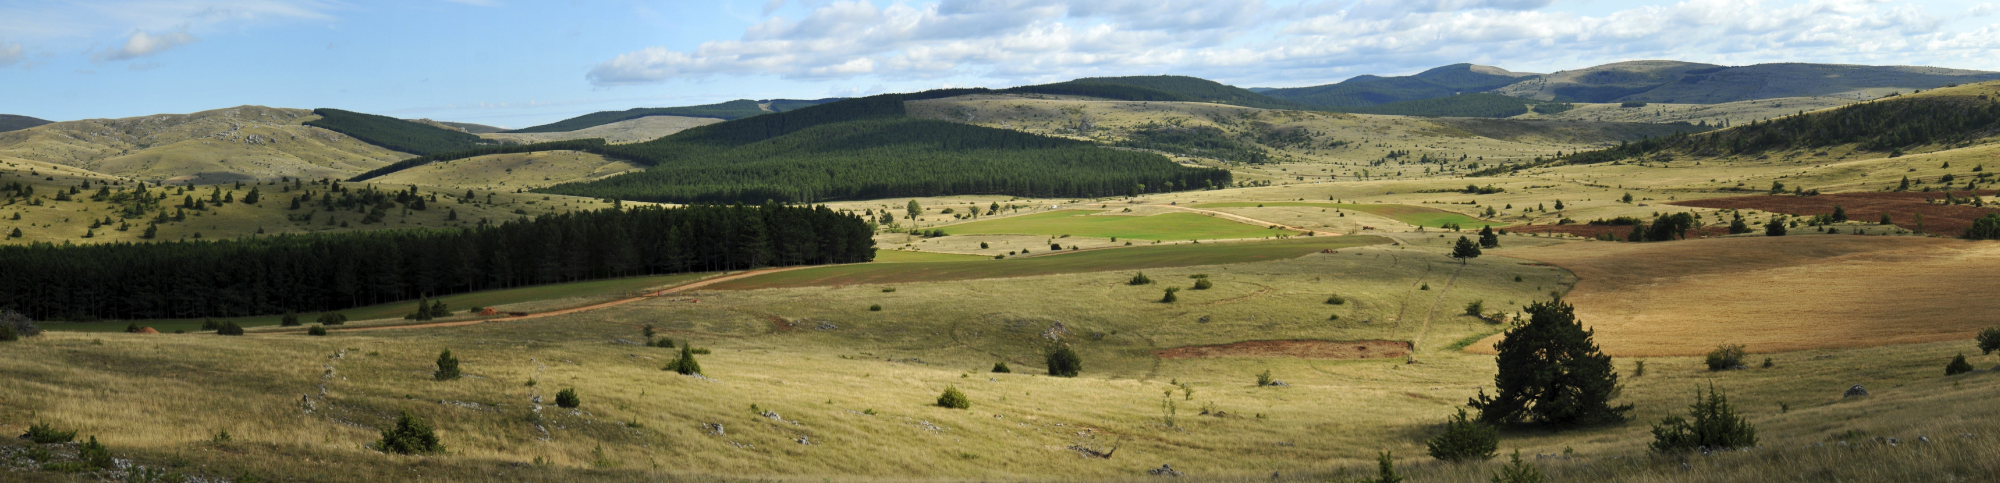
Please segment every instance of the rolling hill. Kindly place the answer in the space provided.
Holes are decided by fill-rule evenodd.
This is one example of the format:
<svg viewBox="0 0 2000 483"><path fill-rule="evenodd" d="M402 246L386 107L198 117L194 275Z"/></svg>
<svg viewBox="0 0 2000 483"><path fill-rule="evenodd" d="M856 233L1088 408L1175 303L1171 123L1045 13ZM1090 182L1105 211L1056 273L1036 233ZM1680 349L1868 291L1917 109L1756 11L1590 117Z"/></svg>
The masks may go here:
<svg viewBox="0 0 2000 483"><path fill-rule="evenodd" d="M1539 74L1517 73L1494 67L1462 63L1434 68L1415 75L1398 77L1385 77L1368 75L1358 76L1339 83L1312 87L1270 89L1261 91L1263 95L1308 105L1343 108L1369 106L1450 96L1455 94L1485 92L1519 82L1522 78L1533 77Z"/></svg>
<svg viewBox="0 0 2000 483"><path fill-rule="evenodd" d="M1601 163L1636 158L1683 156L1705 157L1746 156L1793 150L1819 150L1836 146L1850 146L1859 151L1889 153L1891 157L1900 156L1904 151L1924 146L1969 146L1971 142L2000 134L2000 83L1987 83L1935 90L1921 94L1901 96L1737 126L1705 134L1666 137L1571 155L1563 161L1579 164Z"/></svg>
<svg viewBox="0 0 2000 483"><path fill-rule="evenodd" d="M625 121L655 116L668 116L732 120L775 112L782 112L840 100L844 98L828 98L815 100L776 99L760 101L742 99L709 105L659 108L636 108L623 111L602 111L543 125L501 132L515 134L569 132Z"/></svg>
<svg viewBox="0 0 2000 483"><path fill-rule="evenodd" d="M211 183L287 177L343 178L408 156L334 131L303 124L320 118L307 110L241 106L186 114L165 114L117 119L99 119L61 122L0 134L0 158L59 164L112 176L155 181Z"/></svg>
<svg viewBox="0 0 2000 483"><path fill-rule="evenodd" d="M328 108L321 108L313 111L320 119L306 121L305 124L342 133L375 145L398 151L424 155L463 150L497 143L463 131L445 127L382 116Z"/></svg>
<svg viewBox="0 0 2000 483"><path fill-rule="evenodd" d="M6 132L24 129L52 123L51 121L25 116L4 114L0 114L0 132Z"/></svg>
<svg viewBox="0 0 2000 483"><path fill-rule="evenodd" d="M524 144L577 139L603 139L612 144L619 144L648 141L676 133L694 127L723 121L717 118L659 115L635 118L571 131L527 133L500 132L480 134L483 138Z"/></svg>
<svg viewBox="0 0 2000 483"><path fill-rule="evenodd" d="M1823 96L1853 99L1873 99L1891 92L1934 88L1957 84L2000 80L2000 73L1916 66L1873 66L1793 63L1762 64L1736 67L1669 61L1635 61L1617 63L1536 77L1497 89L1496 93L1533 99L1569 102L1609 103L1614 102L1647 102L1709 104L1773 98Z"/></svg>
<svg viewBox="0 0 2000 483"><path fill-rule="evenodd" d="M1069 94L1124 100L1204 102L1270 109L1309 109L1311 107L1208 80L1185 76L1141 76L1084 78L1062 83L1017 87L1002 92ZM1105 86L1126 86L1140 88L1120 90L1104 89Z"/></svg>

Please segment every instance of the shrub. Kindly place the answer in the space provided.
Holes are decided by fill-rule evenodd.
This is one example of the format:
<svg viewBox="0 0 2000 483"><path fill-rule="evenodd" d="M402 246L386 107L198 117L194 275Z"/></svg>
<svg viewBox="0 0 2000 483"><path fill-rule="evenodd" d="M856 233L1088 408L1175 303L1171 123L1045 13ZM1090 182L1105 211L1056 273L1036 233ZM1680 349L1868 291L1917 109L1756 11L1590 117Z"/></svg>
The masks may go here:
<svg viewBox="0 0 2000 483"><path fill-rule="evenodd" d="M1446 422L1445 432L1429 439L1426 443L1430 455L1437 459L1454 462L1478 460L1483 461L1491 459L1497 454L1498 430L1490 425L1469 419L1467 412L1461 407L1456 415Z"/></svg>
<svg viewBox="0 0 2000 483"><path fill-rule="evenodd" d="M455 358L447 348L442 351L436 362L437 369L434 373L434 378L439 381L454 380L461 376L458 359Z"/></svg>
<svg viewBox="0 0 2000 483"><path fill-rule="evenodd" d="M649 341L653 340L656 335L655 327L651 324L647 324L643 326L642 333L645 338Z"/></svg>
<svg viewBox="0 0 2000 483"><path fill-rule="evenodd" d="M308 328L307 333L310 336L324 336L328 333L324 326L320 325L316 325Z"/></svg>
<svg viewBox="0 0 2000 483"><path fill-rule="evenodd" d="M91 436L87 442L78 447L78 459L81 464L89 468L109 469L113 467L113 458L108 448L97 441L95 436Z"/></svg>
<svg viewBox="0 0 2000 483"><path fill-rule="evenodd" d="M1977 347L1982 350L1982 354L1991 354L1995 351L2000 349L2000 327L1992 327L1984 330L1976 337Z"/></svg>
<svg viewBox="0 0 2000 483"><path fill-rule="evenodd" d="M212 319L205 319L201 325L200 330L207 331L219 330L221 328L221 324Z"/></svg>
<svg viewBox="0 0 2000 483"><path fill-rule="evenodd" d="M580 401L576 391L572 388L566 388L558 392L555 398L556 405L563 408L576 408L580 406Z"/></svg>
<svg viewBox="0 0 2000 483"><path fill-rule="evenodd" d="M1644 375L1645 369L1645 361L1635 361L1635 367L1633 373L1633 377L1640 377Z"/></svg>
<svg viewBox="0 0 2000 483"><path fill-rule="evenodd" d="M1270 370L1267 369L1256 375L1257 386L1262 387L1271 385L1275 380Z"/></svg>
<svg viewBox="0 0 2000 483"><path fill-rule="evenodd" d="M671 362L663 369L686 375L694 375L701 374L701 370L699 365L695 358L690 344L683 343L681 356Z"/></svg>
<svg viewBox="0 0 2000 483"><path fill-rule="evenodd" d="M1011 373L1012 371L1005 362L996 362L991 371L991 372L996 373Z"/></svg>
<svg viewBox="0 0 2000 483"><path fill-rule="evenodd" d="M661 337L651 345L661 348L674 348L675 346L673 341L669 338Z"/></svg>
<svg viewBox="0 0 2000 483"><path fill-rule="evenodd" d="M1141 272L1136 274L1128 281L1128 285L1134 285L1132 286L1152 284L1154 281L1147 277Z"/></svg>
<svg viewBox="0 0 2000 483"><path fill-rule="evenodd" d="M1490 481L1494 483L1541 483L1546 480L1536 467L1523 461L1520 456L1518 448L1512 453L1510 464L1501 468L1499 472L1494 474Z"/></svg>
<svg viewBox="0 0 2000 483"><path fill-rule="evenodd" d="M425 422L404 410L400 415L394 427L382 431L381 438L376 445L376 449L387 453L410 454L429 454L442 453L445 449L432 428Z"/></svg>
<svg viewBox="0 0 2000 483"><path fill-rule="evenodd" d="M295 313L287 312L282 316L280 325L288 327L301 325L300 319Z"/></svg>
<svg viewBox="0 0 2000 483"><path fill-rule="evenodd" d="M0 309L0 341L12 341L37 335L41 331L30 318L23 314L9 309Z"/></svg>
<svg viewBox="0 0 2000 483"><path fill-rule="evenodd" d="M1171 303L1177 301L1176 293L1181 289L1178 287L1169 287L1164 290L1164 295L1160 302L1163 303Z"/></svg>
<svg viewBox="0 0 2000 483"><path fill-rule="evenodd" d="M1707 354L1706 363L1710 371L1719 371L1743 367L1742 359L1745 355L1745 346L1724 344L1719 346Z"/></svg>
<svg viewBox="0 0 2000 483"><path fill-rule="evenodd" d="M1700 448L1723 449L1755 446L1757 442L1756 430L1742 417L1737 416L1725 397L1711 387L1704 395L1698 388L1695 402L1689 406L1689 417L1693 418L1692 423L1680 416L1668 416L1652 427L1655 440L1648 446L1653 452L1665 454L1689 452Z"/></svg>
<svg viewBox="0 0 2000 483"><path fill-rule="evenodd" d="M1464 311L1465 315L1476 317L1482 316L1483 310L1483 300L1476 300L1466 304Z"/></svg>
<svg viewBox="0 0 2000 483"><path fill-rule="evenodd" d="M1378 468L1379 474L1376 479L1368 480L1360 480L1365 483L1401 483L1405 479L1395 473L1393 458L1391 453L1386 451L1379 454L1378 461Z"/></svg>
<svg viewBox="0 0 2000 483"><path fill-rule="evenodd" d="M1324 302L1327 304L1332 305L1344 305L1347 301L1346 299L1338 295L1330 295L1328 299Z"/></svg>
<svg viewBox="0 0 2000 483"><path fill-rule="evenodd" d="M710 349L706 348L692 348L692 354L703 355L707 355L711 353Z"/></svg>
<svg viewBox="0 0 2000 483"><path fill-rule="evenodd" d="M871 311L876 311L878 312L882 310L882 306L878 304L875 304L870 306L868 310Z"/></svg>
<svg viewBox="0 0 2000 483"><path fill-rule="evenodd" d="M76 431L63 432L46 423L32 423L27 432L21 435L21 439L27 439L38 444L51 444L66 443L73 440Z"/></svg>
<svg viewBox="0 0 2000 483"><path fill-rule="evenodd" d="M343 325L348 319L343 313L333 312L331 313L322 314L317 320L320 324L329 326L336 325Z"/></svg>
<svg viewBox="0 0 2000 483"><path fill-rule="evenodd" d="M1206 290L1213 287L1213 283L1207 278L1201 278L1196 280L1192 288L1195 290Z"/></svg>
<svg viewBox="0 0 2000 483"><path fill-rule="evenodd" d="M217 335L240 336L245 334L244 328L232 321L226 322L217 330Z"/></svg>
<svg viewBox="0 0 2000 483"><path fill-rule="evenodd" d="M1959 354L1945 367L1945 375L1952 376L1971 372L1975 369L1968 363L1963 355Z"/></svg>
<svg viewBox="0 0 2000 483"><path fill-rule="evenodd" d="M965 394L953 387L948 387L937 400L937 405L944 408L961 409L965 409L969 408L969 400Z"/></svg>
<svg viewBox="0 0 2000 483"><path fill-rule="evenodd" d="M1081 367L1080 357L1069 346L1065 345L1054 349L1047 354L1046 360L1049 375L1061 377L1075 377L1080 373Z"/></svg>

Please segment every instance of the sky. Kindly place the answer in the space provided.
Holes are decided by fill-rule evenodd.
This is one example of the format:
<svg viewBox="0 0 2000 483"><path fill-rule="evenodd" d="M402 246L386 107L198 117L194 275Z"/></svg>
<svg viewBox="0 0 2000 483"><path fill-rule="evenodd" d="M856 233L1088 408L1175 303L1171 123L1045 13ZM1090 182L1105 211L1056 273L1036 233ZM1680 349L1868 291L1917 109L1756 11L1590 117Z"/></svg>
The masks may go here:
<svg viewBox="0 0 2000 483"><path fill-rule="evenodd" d="M242 105L302 108L330 107L408 118L426 118L520 128L603 110L707 104L735 99L843 97L947 87L1005 87L1095 76L1175 74L1196 76L1244 87L1290 87L1329 84L1360 74L1407 75L1441 65L1468 62L1523 72L1552 72L1630 60L1664 59L1731 65L1782 62L1912 65L2000 71L2000 2L1924 0L1278 0L946 0L936 1L802 0L666 1L628 0L0 0L0 112L59 121L193 112Z"/></svg>

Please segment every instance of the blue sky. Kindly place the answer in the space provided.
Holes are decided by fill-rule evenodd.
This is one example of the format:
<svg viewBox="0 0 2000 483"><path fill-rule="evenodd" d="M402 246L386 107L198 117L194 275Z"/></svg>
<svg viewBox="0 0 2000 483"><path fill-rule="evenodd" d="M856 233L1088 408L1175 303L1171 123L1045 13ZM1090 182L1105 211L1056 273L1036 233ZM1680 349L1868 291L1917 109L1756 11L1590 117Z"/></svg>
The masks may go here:
<svg viewBox="0 0 2000 483"><path fill-rule="evenodd" d="M1244 86L1316 86L1361 74L1404 75L1446 63L1471 62L1530 72L1547 72L1626 60L1665 59L1737 65L1771 62L1814 62L2000 69L2000 6L1993 2L1917 0L1372 0L1296 1L1229 0L995 0L891 1L747 0L706 2L617 0L182 0L54 1L0 0L0 112L63 120L190 112L247 104L300 108L333 107L389 115L524 127L600 110L703 104L740 98L817 98L964 86L1000 87L1106 75L1186 74Z"/></svg>

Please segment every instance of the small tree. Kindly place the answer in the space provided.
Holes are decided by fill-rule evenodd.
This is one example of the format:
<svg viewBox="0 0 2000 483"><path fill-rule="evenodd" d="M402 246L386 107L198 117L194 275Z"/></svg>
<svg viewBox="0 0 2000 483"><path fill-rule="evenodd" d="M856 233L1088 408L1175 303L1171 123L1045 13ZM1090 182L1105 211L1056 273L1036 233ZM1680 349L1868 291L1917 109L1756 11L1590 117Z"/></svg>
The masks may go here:
<svg viewBox="0 0 2000 483"><path fill-rule="evenodd" d="M1479 246L1487 249L1499 247L1500 242L1491 226L1488 225L1483 227L1479 233Z"/></svg>
<svg viewBox="0 0 2000 483"><path fill-rule="evenodd" d="M1972 372L1974 369L1967 361L1963 354L1959 354L1945 367L1945 375L1952 376Z"/></svg>
<svg viewBox="0 0 2000 483"><path fill-rule="evenodd" d="M1160 302L1163 303L1171 303L1177 301L1176 293L1181 289L1178 287L1167 287L1164 291L1164 295Z"/></svg>
<svg viewBox="0 0 2000 483"><path fill-rule="evenodd" d="M1480 248L1467 237L1461 236L1454 246L1450 256L1461 260L1462 264L1470 259L1479 257L1482 254Z"/></svg>
<svg viewBox="0 0 2000 483"><path fill-rule="evenodd" d="M693 354L691 344L683 343L681 356L671 362L663 369L677 372L684 375L697 375L702 373L701 369Z"/></svg>
<svg viewBox="0 0 2000 483"><path fill-rule="evenodd" d="M114 460L108 448L104 445L98 442L94 435L86 442L78 447L78 461L87 468L108 469L113 468Z"/></svg>
<svg viewBox="0 0 2000 483"><path fill-rule="evenodd" d="M387 453L408 454L431 454L442 453L445 449L431 426L407 411L402 411L394 427L382 431L381 438L376 445L376 449Z"/></svg>
<svg viewBox="0 0 2000 483"><path fill-rule="evenodd" d="M1080 357L1068 345L1062 345L1047 353L1046 362L1049 375L1061 377L1075 377L1080 373L1081 365Z"/></svg>
<svg viewBox="0 0 2000 483"><path fill-rule="evenodd" d="M1786 225L1781 219L1774 218L1765 224L1765 231L1767 236L1785 236L1787 231Z"/></svg>
<svg viewBox="0 0 2000 483"><path fill-rule="evenodd" d="M1141 272L1136 274L1128 281L1128 285L1133 285L1133 286L1150 284L1154 283L1151 279L1147 277Z"/></svg>
<svg viewBox="0 0 2000 483"><path fill-rule="evenodd" d="M1379 454L1378 459L1378 478L1371 480L1362 480L1366 483L1401 483L1405 478L1400 476L1395 471L1393 458L1391 452L1386 451Z"/></svg>
<svg viewBox="0 0 2000 483"><path fill-rule="evenodd" d="M1698 388L1695 402L1689 406L1689 417L1693 418L1692 422L1680 416L1671 416L1664 418L1651 429L1656 440L1648 446L1653 452L1665 454L1688 452L1699 448L1726 449L1755 446L1757 442L1756 431L1745 418L1736 415L1725 397L1711 386L1705 395Z"/></svg>
<svg viewBox="0 0 2000 483"><path fill-rule="evenodd" d="M217 330L217 335L234 336L241 336L245 334L244 328L232 321L223 323Z"/></svg>
<svg viewBox="0 0 2000 483"><path fill-rule="evenodd" d="M906 214L908 218L914 220L923 213L923 209L917 200L911 199L906 206Z"/></svg>
<svg viewBox="0 0 2000 483"><path fill-rule="evenodd" d="M1984 330L1976 337L1977 347L1982 350L1982 354L1991 354L1995 351L2000 349L2000 327L1992 327Z"/></svg>
<svg viewBox="0 0 2000 483"><path fill-rule="evenodd" d="M1746 354L1745 346L1739 344L1735 345L1724 344L1718 346L1706 355L1705 362L1710 371L1719 371L1743 367L1742 360Z"/></svg>
<svg viewBox="0 0 2000 483"><path fill-rule="evenodd" d="M1346 303L1346 299L1338 295L1330 295L1328 299L1324 302L1327 304L1330 305L1343 305Z"/></svg>
<svg viewBox="0 0 2000 483"><path fill-rule="evenodd" d="M1201 278L1196 280L1192 287L1193 290L1206 290L1213 287L1213 283L1207 278Z"/></svg>
<svg viewBox="0 0 2000 483"><path fill-rule="evenodd" d="M969 408L969 400L965 394L953 387L948 387L937 400L937 405L941 407L955 409L965 409Z"/></svg>
<svg viewBox="0 0 2000 483"><path fill-rule="evenodd" d="M1483 312L1483 300L1476 300L1467 304L1464 311L1465 315L1476 317L1482 316Z"/></svg>
<svg viewBox="0 0 2000 483"><path fill-rule="evenodd" d="M1465 409L1459 408L1457 414L1446 423L1445 432L1429 439L1426 443L1430 455L1437 459L1454 462L1475 460L1482 461L1488 460L1496 456L1498 437L1497 429L1489 425L1470 419Z"/></svg>
<svg viewBox="0 0 2000 483"><path fill-rule="evenodd" d="M307 333L310 336L324 336L328 334L327 330L321 325L316 325L308 328Z"/></svg>
<svg viewBox="0 0 2000 483"><path fill-rule="evenodd" d="M439 381L453 380L458 379L461 375L458 359L454 357L448 348L442 351L436 362L437 369L434 373L434 378Z"/></svg>
<svg viewBox="0 0 2000 483"><path fill-rule="evenodd" d="M574 388L566 388L559 391L555 399L557 406L564 408L576 408L580 406L580 400Z"/></svg>
<svg viewBox="0 0 2000 483"><path fill-rule="evenodd" d="M1504 467L1491 478L1491 483L1541 483L1546 479L1536 467L1523 461L1520 456L1520 452L1517 448L1512 454L1510 464Z"/></svg>

